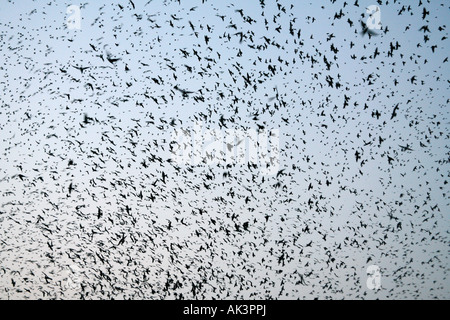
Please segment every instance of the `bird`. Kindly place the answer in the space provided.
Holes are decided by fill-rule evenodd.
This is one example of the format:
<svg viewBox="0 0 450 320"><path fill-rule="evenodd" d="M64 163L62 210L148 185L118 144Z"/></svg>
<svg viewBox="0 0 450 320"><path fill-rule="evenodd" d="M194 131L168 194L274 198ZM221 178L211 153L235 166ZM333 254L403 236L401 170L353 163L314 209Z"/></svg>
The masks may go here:
<svg viewBox="0 0 450 320"><path fill-rule="evenodd" d="M362 29L360 33L363 36L367 34L369 37L370 38L372 36L378 36L378 33L373 29L369 28L365 22L361 21L360 20L361 25L361 29Z"/></svg>

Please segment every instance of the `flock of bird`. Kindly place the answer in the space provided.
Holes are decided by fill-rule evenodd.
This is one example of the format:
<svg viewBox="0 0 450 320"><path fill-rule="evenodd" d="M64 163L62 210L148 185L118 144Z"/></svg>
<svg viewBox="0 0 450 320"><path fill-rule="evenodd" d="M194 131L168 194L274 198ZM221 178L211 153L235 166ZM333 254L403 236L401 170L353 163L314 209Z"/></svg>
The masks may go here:
<svg viewBox="0 0 450 320"><path fill-rule="evenodd" d="M445 1L318 1L313 3L296 1L135 1L90 2L80 5L81 30L66 27L67 12L62 1L11 1L0 3L0 86L0 299L372 299L449 298L448 261L448 180L449 175L448 124L448 41L446 28L449 6ZM260 162L225 162L220 152L216 163L179 163L173 155L184 144L174 140L174 132L192 133L197 123L205 130L258 130L263 131L280 130L279 167L274 174L262 174ZM375 30L368 28L366 6L374 4L380 7L382 28ZM381 288L372 291L366 284L370 264L381 267Z"/></svg>

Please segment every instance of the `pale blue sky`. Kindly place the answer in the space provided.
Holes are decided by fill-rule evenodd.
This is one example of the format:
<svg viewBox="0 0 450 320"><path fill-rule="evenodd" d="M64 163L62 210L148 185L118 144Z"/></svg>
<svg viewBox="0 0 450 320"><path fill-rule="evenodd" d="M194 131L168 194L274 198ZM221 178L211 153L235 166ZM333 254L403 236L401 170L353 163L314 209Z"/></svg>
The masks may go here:
<svg viewBox="0 0 450 320"><path fill-rule="evenodd" d="M68 265L76 264L82 271L77 280L88 286L91 298L111 298L94 286L109 284L98 276L105 267L97 255L107 255L112 267L108 270L116 285L127 289L122 293L112 288L103 290L118 298L175 298L175 292L191 297L191 282L207 277L208 281L198 298L371 298L448 298L448 140L448 4L444 1L381 2L380 6L382 29L377 36L360 35L360 20L366 21L365 8L378 1L350 1L343 8L343 1L281 1L279 9L275 2L243 1L134 1L135 10L129 1L92 1L81 5L81 30L68 30L66 8L75 3L64 1L0 1L0 85L2 89L0 117L0 241L0 265L8 269L0 275L1 298L40 297L39 285L59 299ZM221 116L230 129L279 129L281 174L268 176L246 165L175 167L168 162L173 128L191 130L199 118L209 129L219 129ZM382 290L372 291L366 287L366 269L372 263L382 269ZM186 285L166 296L161 289L170 276ZM149 267L148 284L131 281ZM120 240L116 234L127 234L126 242L115 250L109 248ZM233 232L235 227L249 222L249 232ZM174 86L195 92L184 99ZM95 119L95 124L81 125L85 114ZM279 255L292 257L283 265L278 263ZM122 59L113 64L107 61L107 54ZM247 73L257 89L245 86ZM79 285L65 295L77 297ZM183 246L169 254L170 244ZM145 233L156 235L153 245ZM165 184L161 182L163 170L168 176ZM55 279L46 284L44 273ZM234 284L241 275L243 287ZM398 103L397 117L390 118ZM78 258L69 253L81 249ZM402 151L401 146L409 146L413 151ZM96 218L99 206L104 217ZM300 274L308 284L299 284ZM246 36L240 44L239 31ZM75 190L68 196L70 182ZM169 220L174 229L165 230ZM424 7L430 13L422 19ZM267 66L276 66L274 75ZM78 66L90 68L80 73ZM52 252L46 242L54 243ZM327 85L332 76L334 86Z"/></svg>

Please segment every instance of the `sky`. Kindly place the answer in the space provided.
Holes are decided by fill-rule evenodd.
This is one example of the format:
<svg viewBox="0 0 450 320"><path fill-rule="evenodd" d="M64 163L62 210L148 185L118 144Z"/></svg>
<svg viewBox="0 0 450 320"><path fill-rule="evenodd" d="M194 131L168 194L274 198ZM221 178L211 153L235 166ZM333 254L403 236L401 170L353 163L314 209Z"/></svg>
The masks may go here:
<svg viewBox="0 0 450 320"><path fill-rule="evenodd" d="M445 1L159 1L96 1L77 3L64 1L0 1L0 104L0 299L445 299L449 297L448 262L448 162L448 31L449 8ZM363 25L371 25L366 7L378 5L381 29L364 31ZM66 11L72 5L79 6L80 28L73 28L68 19L75 13ZM368 270L378 270L375 278Z"/></svg>

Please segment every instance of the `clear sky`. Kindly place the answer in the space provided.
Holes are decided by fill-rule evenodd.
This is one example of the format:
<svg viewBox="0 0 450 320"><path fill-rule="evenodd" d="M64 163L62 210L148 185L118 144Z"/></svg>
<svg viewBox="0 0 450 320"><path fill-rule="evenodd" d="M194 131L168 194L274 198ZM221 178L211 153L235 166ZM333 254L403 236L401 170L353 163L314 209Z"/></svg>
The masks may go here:
<svg viewBox="0 0 450 320"><path fill-rule="evenodd" d="M448 197L449 150L448 145L448 35L449 7L447 1L202 1L122 0L75 3L63 1L0 1L0 153L0 298L75 298L160 299L189 298L364 299L449 298L448 259L449 206ZM177 150L176 133L196 134L198 140L185 143L199 151L208 144L213 129L231 144L216 142L224 154L236 144L230 132L253 133L262 128L256 163L226 161L218 149L214 163L180 163L169 150ZM264 170L265 139L277 129L279 137L274 170ZM382 30L362 30L368 19L367 6L378 5ZM367 285L367 268L373 264L380 268L381 288L372 291ZM68 28L68 6L80 6L81 29ZM244 139L239 146L250 152L253 145Z"/></svg>

